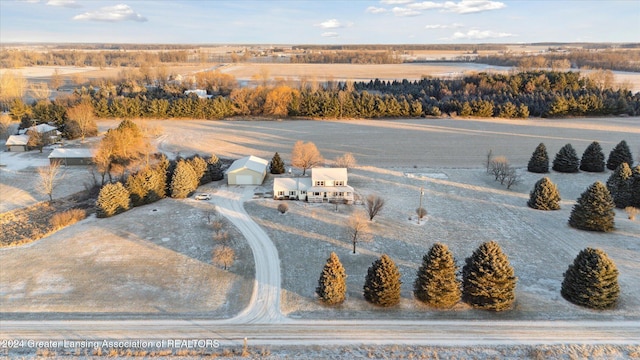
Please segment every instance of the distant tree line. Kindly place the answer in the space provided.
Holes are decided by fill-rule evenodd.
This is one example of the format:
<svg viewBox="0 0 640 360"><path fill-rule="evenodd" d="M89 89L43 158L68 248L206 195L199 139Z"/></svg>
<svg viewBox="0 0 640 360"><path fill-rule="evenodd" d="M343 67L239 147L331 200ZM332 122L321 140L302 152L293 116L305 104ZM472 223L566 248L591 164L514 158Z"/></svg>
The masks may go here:
<svg viewBox="0 0 640 360"><path fill-rule="evenodd" d="M523 56L519 54L507 54L479 56L475 61L479 63L502 66L520 67L523 63L531 63L532 58L543 59L542 63L538 60L534 62L540 67L552 67L552 64L560 60L568 60L571 68L584 69L604 69L622 71L631 71L636 72L640 71L640 50L636 49L617 50L613 49L598 50L598 51L582 49L572 49L568 51L551 51L530 56Z"/></svg>
<svg viewBox="0 0 640 360"><path fill-rule="evenodd" d="M333 51L329 52L313 52L291 56L290 61L292 63L338 63L361 64L399 64L403 62L402 58L393 52L389 51Z"/></svg>
<svg viewBox="0 0 640 360"><path fill-rule="evenodd" d="M392 81L371 80L367 82L307 83L294 87L282 84L239 87L236 82L222 75L203 77L196 82L211 92L211 98L200 98L194 94L185 95L186 86L170 82L156 86L146 86L141 78L128 78L117 84L106 82L99 88L79 88L72 96L60 98L52 102L46 98L29 106L16 98L8 107L15 120L37 119L41 122L52 122L63 127L68 116L67 109L83 102L91 103L96 118L156 118L219 119L236 116L336 118L400 118L430 116L494 117L509 118L585 116L629 115L634 116L640 114L640 94L623 89L613 90L607 82L575 72L544 71L540 70L510 74L496 74L482 73L466 76L460 79L432 79Z"/></svg>

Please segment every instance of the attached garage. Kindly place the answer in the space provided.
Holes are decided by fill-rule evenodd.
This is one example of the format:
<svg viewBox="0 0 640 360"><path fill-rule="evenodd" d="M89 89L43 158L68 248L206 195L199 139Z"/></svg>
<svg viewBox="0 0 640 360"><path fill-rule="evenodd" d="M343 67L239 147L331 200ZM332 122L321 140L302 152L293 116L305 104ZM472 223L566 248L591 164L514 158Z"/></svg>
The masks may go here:
<svg viewBox="0 0 640 360"><path fill-rule="evenodd" d="M233 163L226 172L229 185L261 185L264 180L267 171L268 161L254 156L248 156L234 161Z"/></svg>

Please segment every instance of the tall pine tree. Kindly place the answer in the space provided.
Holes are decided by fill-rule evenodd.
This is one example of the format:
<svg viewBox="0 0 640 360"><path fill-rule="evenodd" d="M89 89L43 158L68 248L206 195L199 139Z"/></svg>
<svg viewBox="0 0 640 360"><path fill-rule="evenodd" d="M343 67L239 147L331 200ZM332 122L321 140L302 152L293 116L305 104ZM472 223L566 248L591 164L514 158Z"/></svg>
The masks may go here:
<svg viewBox="0 0 640 360"><path fill-rule="evenodd" d="M632 204L633 207L640 208L640 165L638 165L633 169L633 173L631 181Z"/></svg>
<svg viewBox="0 0 640 360"><path fill-rule="evenodd" d="M283 174L285 171L285 165L278 152L276 152L273 157L271 163L271 173L274 174Z"/></svg>
<svg viewBox="0 0 640 360"><path fill-rule="evenodd" d="M401 276L397 267L393 261L384 253L379 259L375 261L369 269L365 279L364 292L364 298L371 303L385 307L389 307L397 305L400 301L401 293Z"/></svg>
<svg viewBox="0 0 640 360"><path fill-rule="evenodd" d="M536 182L533 189L530 194L530 198L527 204L530 208L541 210L556 210L560 209L560 201L561 199L557 187L548 177L545 177Z"/></svg>
<svg viewBox="0 0 640 360"><path fill-rule="evenodd" d="M414 296L419 300L430 306L437 308L450 308L461 300L461 285L456 275L457 269L453 255L445 244L435 243L423 258L422 266L418 269L416 279L414 283Z"/></svg>
<svg viewBox="0 0 640 360"><path fill-rule="evenodd" d="M615 306L619 297L620 289L618 282L618 271L613 261L602 250L590 248L586 248L580 252L564 274L564 278L561 289L561 295L567 300L575 304L595 309L607 309Z"/></svg>
<svg viewBox="0 0 640 360"><path fill-rule="evenodd" d="M463 280L462 279L463 295L463 300L472 306L476 308L498 311L508 310L512 308L515 301L515 291L517 278L514 275L514 270L511 266L507 257L502 251L499 245L494 241L490 241L482 244L470 257L466 259L466 263L462 270Z"/></svg>
<svg viewBox="0 0 640 360"><path fill-rule="evenodd" d="M549 157L544 143L540 143L536 148L533 153L529 161L528 166L528 171L535 173L549 173Z"/></svg>
<svg viewBox="0 0 640 360"><path fill-rule="evenodd" d="M615 205L609 191L605 185L598 181L590 186L586 191L582 193L576 204L573 208L569 220L569 225L575 228L584 230L605 232L612 231L614 227L614 209Z"/></svg>
<svg viewBox="0 0 640 360"><path fill-rule="evenodd" d="M594 141L586 148L582 156L580 164L580 170L588 172L604 172L605 166L605 156L602 149L600 145L597 141Z"/></svg>
<svg viewBox="0 0 640 360"><path fill-rule="evenodd" d="M103 186L100 191L96 203L96 217L101 218L110 217L128 210L131 206L129 193L122 183L118 182L114 183L108 183Z"/></svg>
<svg viewBox="0 0 640 360"><path fill-rule="evenodd" d="M574 173L579 171L580 161L575 150L570 143L563 146L556 155L553 162L553 170L556 171L566 173Z"/></svg>
<svg viewBox="0 0 640 360"><path fill-rule="evenodd" d="M633 194L632 190L633 174L632 170L626 162L622 162L610 176L606 183L606 185L612 197L616 207L623 209L633 204Z"/></svg>
<svg viewBox="0 0 640 360"><path fill-rule="evenodd" d="M338 257L333 251L327 260L320 277L318 281L318 287L316 288L316 292L323 303L330 305L336 305L344 302L347 287L346 286L346 275L345 270Z"/></svg>
<svg viewBox="0 0 640 360"><path fill-rule="evenodd" d="M607 160L606 167L610 170L615 170L621 163L625 162L631 167L633 163L633 159L632 154L628 145L625 140L623 140L615 146L611 151Z"/></svg>
<svg viewBox="0 0 640 360"><path fill-rule="evenodd" d="M191 194L197 189L199 180L197 175L190 164L185 160L181 160L177 163L171 182L171 198L185 198Z"/></svg>

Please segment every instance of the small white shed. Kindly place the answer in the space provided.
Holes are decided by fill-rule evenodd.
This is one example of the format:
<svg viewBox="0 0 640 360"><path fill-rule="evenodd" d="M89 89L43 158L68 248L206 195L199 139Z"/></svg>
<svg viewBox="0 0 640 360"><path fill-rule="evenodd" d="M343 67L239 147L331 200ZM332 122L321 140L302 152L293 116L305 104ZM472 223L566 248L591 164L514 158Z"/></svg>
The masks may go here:
<svg viewBox="0 0 640 360"><path fill-rule="evenodd" d="M226 172L229 185L261 185L264 180L267 171L268 161L264 159L254 156L248 156L234 161L233 163Z"/></svg>

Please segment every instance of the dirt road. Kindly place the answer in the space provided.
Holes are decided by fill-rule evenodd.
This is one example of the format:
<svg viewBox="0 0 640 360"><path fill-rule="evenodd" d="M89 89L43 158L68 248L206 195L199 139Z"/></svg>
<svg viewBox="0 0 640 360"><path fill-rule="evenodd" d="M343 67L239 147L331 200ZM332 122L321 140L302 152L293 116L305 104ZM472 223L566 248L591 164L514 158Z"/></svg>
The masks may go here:
<svg viewBox="0 0 640 360"><path fill-rule="evenodd" d="M245 237L253 252L256 272L254 290L248 307L235 317L226 321L230 323L239 324L255 323L259 324L284 322L285 318L280 311L280 286L281 282L280 269L280 262L277 250L273 243L261 227L252 220L244 209L243 202L253 197L253 187L243 187L237 186L222 188L214 193L212 200L216 205L218 212L232 222L242 233Z"/></svg>

